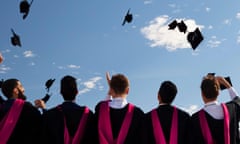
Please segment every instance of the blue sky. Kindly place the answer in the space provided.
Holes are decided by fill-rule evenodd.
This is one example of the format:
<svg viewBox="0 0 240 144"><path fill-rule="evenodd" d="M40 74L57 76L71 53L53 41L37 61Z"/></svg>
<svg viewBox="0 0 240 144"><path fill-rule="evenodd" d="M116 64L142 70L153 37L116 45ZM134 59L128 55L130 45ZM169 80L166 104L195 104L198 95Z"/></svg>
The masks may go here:
<svg viewBox="0 0 240 144"><path fill-rule="evenodd" d="M205 0L197 1L185 0L177 1L173 0L169 1L151 0L96 1L92 0L85 1L73 0L69 1L45 0L35 0L32 5L28 16L24 21L19 11L20 0L1 1L0 7L1 11L0 44L1 50L4 60L0 65L0 79L17 78L21 81L25 88L25 93L31 102L44 96L46 92L44 84L50 78L55 78L56 80L50 90L52 96L46 105L50 108L63 101L59 93L60 79L66 75L72 75L78 79L79 94L76 103L89 106L93 111L96 104L105 98L108 88L104 73L109 70L110 74L123 73L130 79L130 90L128 101L140 107L146 112L157 106L157 92L161 83L165 80L172 80L178 86L178 94L173 104L191 112L201 108L202 104L201 95L199 86L202 78L207 72L214 72L218 75L230 76L236 90L240 91L239 63L240 43L240 5L237 0L229 1L209 1ZM169 31L167 25L175 19L182 20L187 24L189 32L199 27L204 37L202 43L193 51L186 39L186 34L180 33L177 29ZM10 42L11 28L21 37L22 48L12 46ZM133 21L121 26L125 14L130 7L133 17ZM227 102L229 98L227 91L223 91L218 100Z"/></svg>

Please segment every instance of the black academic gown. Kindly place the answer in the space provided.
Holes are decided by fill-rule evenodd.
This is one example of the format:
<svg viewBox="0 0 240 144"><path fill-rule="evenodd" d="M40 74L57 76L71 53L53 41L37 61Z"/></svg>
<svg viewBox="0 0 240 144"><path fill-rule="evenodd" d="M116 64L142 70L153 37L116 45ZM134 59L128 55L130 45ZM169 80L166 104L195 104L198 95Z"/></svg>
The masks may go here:
<svg viewBox="0 0 240 144"><path fill-rule="evenodd" d="M21 113L14 129L7 143L8 144L41 144L41 139L42 139L41 135L42 127L42 119L40 111L36 108L30 103L29 102L25 102L22 109ZM0 119L1 121L11 107L14 101L14 99L10 99L6 101L0 107Z"/></svg>
<svg viewBox="0 0 240 144"><path fill-rule="evenodd" d="M80 106L75 103L71 102L64 102L61 106L62 113L57 107L55 107L44 112L43 117L44 131L43 129L44 140L44 144L64 144L64 120L63 113L66 119L66 123L70 136L74 136L75 133L79 125L79 123L85 108L84 106ZM89 144L93 143L91 142L92 138L90 132L91 134L92 129L91 129L93 114L94 113L90 110L85 128L84 134L82 139L81 144Z"/></svg>
<svg viewBox="0 0 240 144"><path fill-rule="evenodd" d="M134 110L132 119L126 138L124 142L124 144L141 144L142 142L142 137L143 131L142 127L144 115L144 112L138 107L134 106ZM128 105L124 106L126 107L120 109L110 108L110 118L113 136L115 140L116 139L118 135L126 113L128 108ZM101 102L97 104L95 108L95 128L94 133L95 131L95 137L97 137L97 139L96 144L99 143L98 136L98 123L100 104Z"/></svg>
<svg viewBox="0 0 240 144"><path fill-rule="evenodd" d="M169 143L171 127L172 124L173 108L174 110L173 106L169 105L162 105L157 107L158 118L159 118L161 125L165 138L168 144ZM178 114L178 144L188 144L189 140L189 129L190 115L186 112L182 110L177 108ZM145 126L144 143L149 144L155 144L155 137L154 137L152 121L151 115L151 111L145 114Z"/></svg>
<svg viewBox="0 0 240 144"><path fill-rule="evenodd" d="M239 128L238 124L240 121L240 98L238 97L237 96L234 100L227 103L226 104L229 112L230 118L230 143L233 144L238 144L240 143L239 134L238 128ZM213 117L206 112L205 111L206 119L207 119L209 128L210 128L211 134L216 143L217 144L224 144L224 123L223 119L221 120L214 119ZM199 110L198 112L194 113L191 118L191 143L194 144L203 144L205 143L203 137L201 129L198 114L199 114Z"/></svg>

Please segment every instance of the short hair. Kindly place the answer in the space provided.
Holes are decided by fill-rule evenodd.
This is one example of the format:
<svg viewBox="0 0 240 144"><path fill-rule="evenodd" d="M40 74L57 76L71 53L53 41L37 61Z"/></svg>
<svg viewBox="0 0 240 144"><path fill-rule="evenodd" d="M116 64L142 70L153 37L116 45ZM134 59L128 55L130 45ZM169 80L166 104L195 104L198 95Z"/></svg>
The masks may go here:
<svg viewBox="0 0 240 144"><path fill-rule="evenodd" d="M1 87L2 91L2 93L3 93L5 97L9 99L10 97L11 99L13 95L13 91L15 87L16 88L18 84L18 81L20 80L13 78L11 79L5 80L2 85L2 89Z"/></svg>
<svg viewBox="0 0 240 144"><path fill-rule="evenodd" d="M176 96L177 92L177 88L175 84L173 82L169 81L166 81L162 82L159 89L158 94L161 98L161 100L163 103L167 103L168 104L172 103Z"/></svg>
<svg viewBox="0 0 240 144"><path fill-rule="evenodd" d="M201 83L201 90L204 95L207 99L213 99L217 98L218 94L219 94L220 86L217 80L214 76L210 75L206 75L208 76L203 77L203 79Z"/></svg>
<svg viewBox="0 0 240 144"><path fill-rule="evenodd" d="M116 94L123 94L125 91L127 87L128 89L129 85L129 81L127 77L122 74L115 74L117 75L113 75L110 82L110 86L114 91Z"/></svg>
<svg viewBox="0 0 240 144"><path fill-rule="evenodd" d="M62 90L60 90L62 95L65 101L66 100L74 100L76 96L78 91L77 87L76 78L75 78L71 76L67 75L68 76L64 76L61 80L61 84L60 89Z"/></svg>

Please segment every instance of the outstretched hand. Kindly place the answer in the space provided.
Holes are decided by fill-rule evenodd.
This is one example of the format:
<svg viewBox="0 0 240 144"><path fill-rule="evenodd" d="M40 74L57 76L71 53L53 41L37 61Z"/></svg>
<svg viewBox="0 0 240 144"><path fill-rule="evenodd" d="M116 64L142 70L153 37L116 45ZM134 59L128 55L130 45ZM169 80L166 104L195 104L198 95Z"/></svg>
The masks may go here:
<svg viewBox="0 0 240 144"><path fill-rule="evenodd" d="M230 88L231 86L229 82L223 77L219 76L216 76L216 78L218 82L220 85L224 85L226 88Z"/></svg>

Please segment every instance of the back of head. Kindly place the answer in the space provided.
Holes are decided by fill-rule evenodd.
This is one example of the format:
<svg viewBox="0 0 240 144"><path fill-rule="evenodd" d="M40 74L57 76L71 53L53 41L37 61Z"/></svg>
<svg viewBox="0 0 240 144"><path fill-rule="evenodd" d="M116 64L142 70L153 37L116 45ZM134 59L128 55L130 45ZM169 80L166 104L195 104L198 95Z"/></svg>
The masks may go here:
<svg viewBox="0 0 240 144"><path fill-rule="evenodd" d="M161 98L161 102L169 104L171 104L175 98L177 93L177 88L175 84L173 82L169 81L166 81L162 82L158 92L158 94Z"/></svg>
<svg viewBox="0 0 240 144"><path fill-rule="evenodd" d="M113 89L116 94L123 94L125 91L129 86L129 81L127 77L122 74L115 74L117 75L113 75L110 82L110 87Z"/></svg>
<svg viewBox="0 0 240 144"><path fill-rule="evenodd" d="M208 75L204 77L201 84L201 88L202 94L203 94L205 98L210 99L216 99L219 93L220 87L218 82L215 77L211 75Z"/></svg>
<svg viewBox="0 0 240 144"><path fill-rule="evenodd" d="M61 84L60 89L62 90L60 90L62 95L65 101L66 100L70 100L70 101L74 100L78 92L76 80L74 77L67 75L68 76L64 76L61 80Z"/></svg>
<svg viewBox="0 0 240 144"><path fill-rule="evenodd" d="M13 97L13 92L14 88L16 88L18 84L18 82L19 80L12 78L14 79L9 79L3 82L2 87L2 92L7 99L8 97L8 99Z"/></svg>

